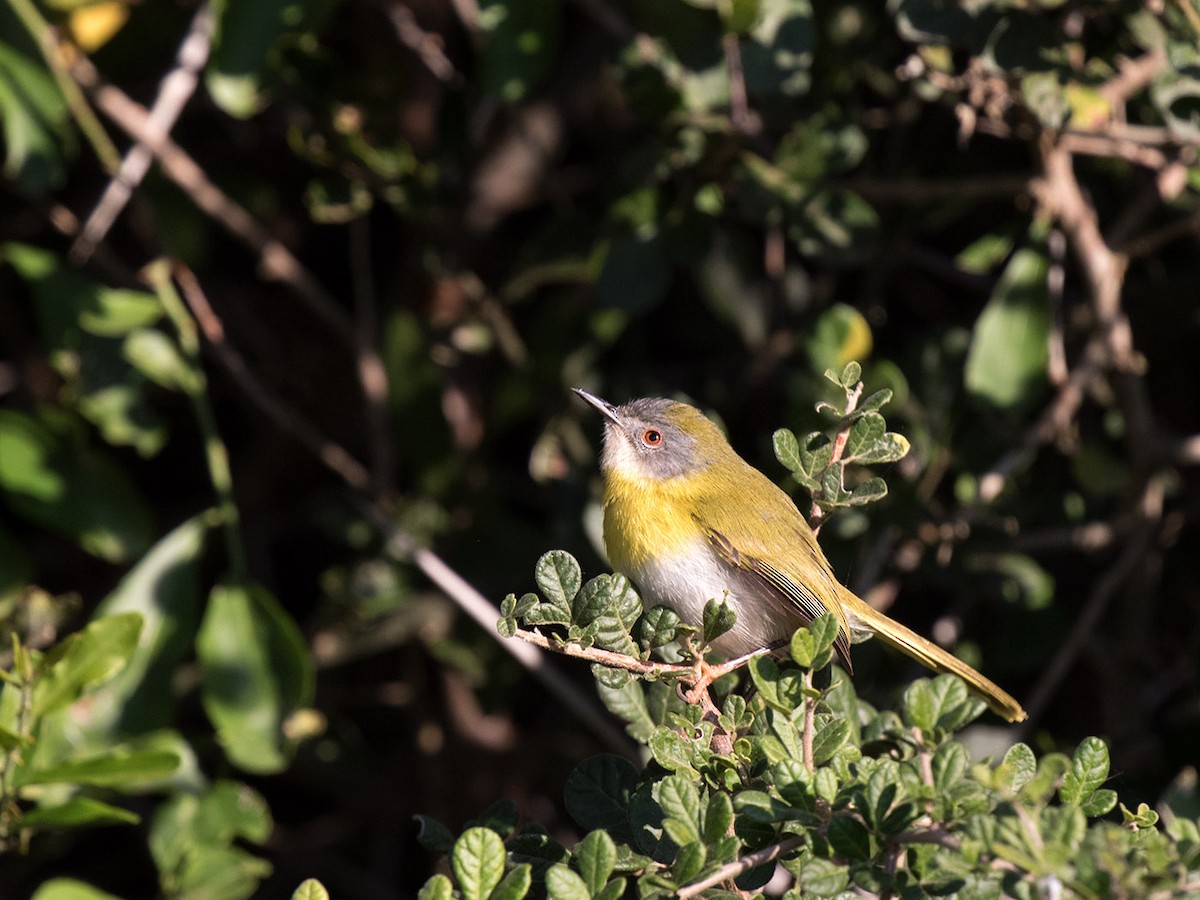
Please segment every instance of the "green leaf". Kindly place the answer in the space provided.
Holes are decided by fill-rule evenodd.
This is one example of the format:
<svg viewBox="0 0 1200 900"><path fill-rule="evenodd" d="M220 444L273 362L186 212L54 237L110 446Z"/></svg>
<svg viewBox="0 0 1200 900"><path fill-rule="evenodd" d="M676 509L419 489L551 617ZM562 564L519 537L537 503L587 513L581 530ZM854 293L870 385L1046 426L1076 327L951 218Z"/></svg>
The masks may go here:
<svg viewBox="0 0 1200 900"><path fill-rule="evenodd" d="M302 882L296 889L291 896L291 900L330 900L330 896L327 890L321 882L313 878L309 878Z"/></svg>
<svg viewBox="0 0 1200 900"><path fill-rule="evenodd" d="M685 884L697 876L704 867L707 859L707 854L705 845L697 840L681 845L672 866L672 873L676 883Z"/></svg>
<svg viewBox="0 0 1200 900"><path fill-rule="evenodd" d="M69 878L54 878L41 884L32 896L31 900L121 900L117 896L110 894L84 882Z"/></svg>
<svg viewBox="0 0 1200 900"><path fill-rule="evenodd" d="M262 797L245 784L221 780L200 793L178 793L157 808L150 830L149 846L161 878L182 894L194 891L196 896L225 897L250 897L259 883L270 871L270 865L233 843L243 841L259 844L265 841L272 827L269 811Z"/></svg>
<svg viewBox="0 0 1200 900"><path fill-rule="evenodd" d="M813 637L815 651L819 653L832 647L840 632L841 626L837 617L831 613L825 613L812 621L808 627Z"/></svg>
<svg viewBox="0 0 1200 900"><path fill-rule="evenodd" d="M658 724L650 714L647 704L643 682L636 679L625 679L621 685L616 687L605 684L602 680L597 680L597 691L602 701L608 710L623 719L627 724L626 731L636 740L645 744L650 738Z"/></svg>
<svg viewBox="0 0 1200 900"><path fill-rule="evenodd" d="M197 652L201 667L203 704L229 760L246 771L264 774L281 771L288 763L292 747L282 728L287 717L310 701L313 688L312 659L295 623L263 586L228 583L214 586L197 637Z"/></svg>
<svg viewBox="0 0 1200 900"><path fill-rule="evenodd" d="M1032 751L1025 743L1017 743L1008 749L997 771L999 784L1014 794L1020 792L1022 788L1032 780L1036 773L1036 760Z"/></svg>
<svg viewBox="0 0 1200 900"><path fill-rule="evenodd" d="M547 603L570 612L573 600L579 592L582 584L582 574L578 562L569 553L559 550L552 550L540 557L535 567L535 580Z"/></svg>
<svg viewBox="0 0 1200 900"><path fill-rule="evenodd" d="M622 877L611 880L600 892L595 895L594 900L620 900L624 896L626 884L626 879ZM645 857L641 857L644 861L642 865L636 868L643 869L652 861Z"/></svg>
<svg viewBox="0 0 1200 900"><path fill-rule="evenodd" d="M62 185L66 174L66 157L74 154L75 144L67 103L33 42L29 40L8 4L0 8L0 32L6 36L0 44L0 124L3 128L4 161L2 175L30 194L40 195Z"/></svg>
<svg viewBox="0 0 1200 900"><path fill-rule="evenodd" d="M612 754L602 754L587 759L570 773L565 786L564 799L567 810L575 821L585 829L605 829L618 840L628 833L628 813L630 801L638 782L638 772L628 760Z"/></svg>
<svg viewBox="0 0 1200 900"><path fill-rule="evenodd" d="M877 411L892 400L893 394L891 389L886 388L875 392L860 401L856 409L855 414Z"/></svg>
<svg viewBox="0 0 1200 900"><path fill-rule="evenodd" d="M656 787L654 796L666 816L679 822L685 829L688 841L697 841L701 839L700 827L701 811L701 802L698 788L692 779L679 775L672 775L663 779Z"/></svg>
<svg viewBox="0 0 1200 900"><path fill-rule="evenodd" d="M607 832L598 829L591 832L576 846L573 856L574 865L580 874L590 894L594 895L600 892L609 879L616 865L617 853L615 844Z"/></svg>
<svg viewBox="0 0 1200 900"><path fill-rule="evenodd" d="M643 646L650 648L657 648L673 641L677 638L682 621L674 610L665 606L655 606L646 612L639 622L638 629L638 637Z"/></svg>
<svg viewBox="0 0 1200 900"><path fill-rule="evenodd" d="M775 456L784 467L793 472L800 471L803 467L800 455L799 443L794 433L788 429L780 428L773 433L773 445Z"/></svg>
<svg viewBox="0 0 1200 900"><path fill-rule="evenodd" d="M580 876L565 865L558 864L551 867L546 873L545 879L546 893L549 900L590 900L591 895L586 884ZM466 900L473 900L468 895Z"/></svg>
<svg viewBox="0 0 1200 900"><path fill-rule="evenodd" d="M815 765L821 765L828 761L844 745L850 734L850 728L848 722L841 715L818 714L814 724L813 747L813 761Z"/></svg>
<svg viewBox="0 0 1200 900"><path fill-rule="evenodd" d="M418 830L417 839L420 846L431 853L448 855L453 847L455 837L446 826L439 821L429 816L419 814L413 817L418 821Z"/></svg>
<svg viewBox="0 0 1200 900"><path fill-rule="evenodd" d="M20 770L19 783L23 785L59 783L72 783L111 787L123 787L162 781L177 772L181 761L177 754L158 751L131 751L121 748L116 748L107 754L72 760L32 771Z"/></svg>
<svg viewBox="0 0 1200 900"><path fill-rule="evenodd" d="M1087 737L1078 746L1072 759L1071 771L1066 774L1059 794L1064 803L1079 805L1086 801L1107 780L1109 771L1109 754L1107 746L1099 738Z"/></svg>
<svg viewBox="0 0 1200 900"><path fill-rule="evenodd" d="M736 621L736 612L723 600L719 601L711 599L706 602L703 612L702 641L708 644L731 629Z"/></svg>
<svg viewBox="0 0 1200 900"><path fill-rule="evenodd" d="M515 866L502 880L489 896L488 900L522 900L528 893L532 885L532 868L527 862Z"/></svg>
<svg viewBox="0 0 1200 900"><path fill-rule="evenodd" d="M476 827L466 830L456 841L451 854L450 861L452 870L465 900L485 900L501 880L504 872L505 854L504 845L499 835L487 828Z"/></svg>
<svg viewBox="0 0 1200 900"><path fill-rule="evenodd" d="M810 71L813 61L816 42L816 28L810 0L760 0L755 14L747 10L744 17L754 24L740 48L746 89L752 96L765 94L796 97L807 92L811 81Z"/></svg>
<svg viewBox="0 0 1200 900"><path fill-rule="evenodd" d="M794 632L789 644L790 657L800 666L806 668L811 668L816 655L815 640L810 630L806 627L801 627Z"/></svg>
<svg viewBox="0 0 1200 900"><path fill-rule="evenodd" d="M419 900L453 900L453 884L447 876L442 874L435 874L421 888L418 893Z"/></svg>
<svg viewBox="0 0 1200 900"><path fill-rule="evenodd" d="M844 890L849 883L849 868L833 861L817 857L813 857L806 860L798 876L798 883L805 891L819 897L832 897Z"/></svg>
<svg viewBox="0 0 1200 900"><path fill-rule="evenodd" d="M49 666L37 683L34 692L33 709L35 716L43 716L66 707L85 693L117 675L128 662L137 644L142 622L141 614L131 612L98 618L58 646Z"/></svg>
<svg viewBox="0 0 1200 900"><path fill-rule="evenodd" d="M866 861L874 855L871 836L865 825L853 817L846 815L840 815L833 818L828 825L827 836L831 846L839 855L855 861Z"/></svg>
<svg viewBox="0 0 1200 900"><path fill-rule="evenodd" d="M171 679L179 662L191 651L200 613L200 582L199 565L211 519L206 512L187 520L159 540L98 606L93 617L133 613L141 616L142 627L126 667L100 688L90 692L86 716L74 716L71 723L74 743L93 749L112 746L132 734L143 734L165 726L174 718L175 692L163 688Z"/></svg>
<svg viewBox="0 0 1200 900"><path fill-rule="evenodd" d="M539 830L537 826L532 826L510 839L506 844L510 864L515 865L529 864L534 879L541 880L550 866L556 863L568 861L569 855L568 850Z"/></svg>
<svg viewBox="0 0 1200 900"><path fill-rule="evenodd" d="M781 669L773 660L766 656L760 656L752 659L747 665L753 682L767 704L780 711L789 714L797 708L803 699L804 684L802 674L794 669Z"/></svg>
<svg viewBox="0 0 1200 900"><path fill-rule="evenodd" d="M961 780L966 771L968 763L968 757L966 749L962 744L956 741L948 741L937 749L931 763L931 768L934 779L934 785L937 791L942 794L948 793L953 786Z"/></svg>
<svg viewBox="0 0 1200 900"><path fill-rule="evenodd" d="M856 361L851 361L846 364L841 373L838 380L842 387L849 391L855 388L860 380L862 375L862 371L861 364Z"/></svg>
<svg viewBox="0 0 1200 900"><path fill-rule="evenodd" d="M84 796L76 796L59 805L47 806L40 806L25 813L19 820L21 827L32 829L50 829L84 827L104 825L137 824L140 820L139 816L127 810L107 804L93 798Z"/></svg>
<svg viewBox="0 0 1200 900"><path fill-rule="evenodd" d="M951 674L942 674L933 679L920 679L909 686L904 695L905 716L910 723L927 732L937 729L948 731L957 730L982 713L985 705L971 696L961 679Z"/></svg>
<svg viewBox="0 0 1200 900"><path fill-rule="evenodd" d="M979 275L987 274L1010 254L1014 245L1013 235L1001 233L991 233L983 236L959 252L955 259L955 263L960 270Z"/></svg>
<svg viewBox="0 0 1200 900"><path fill-rule="evenodd" d="M1036 399L1045 384L1050 323L1047 277L1049 262L1043 250L1026 247L1014 254L974 327L966 361L964 375L966 388L971 394L1003 409L1021 408Z"/></svg>
<svg viewBox="0 0 1200 900"><path fill-rule="evenodd" d="M729 794L721 792L713 792L709 799L704 815L701 837L706 844L713 844L727 836L733 823L734 814L733 805Z"/></svg>
<svg viewBox="0 0 1200 900"><path fill-rule="evenodd" d="M142 456L155 455L167 438L164 424L149 400L146 380L124 358L124 335L153 323L163 314L157 298L150 294L107 287L90 280L56 254L40 248L8 243L2 251L29 285L36 301L34 309L50 363L64 381L59 396L98 428L107 443L135 447Z"/></svg>
<svg viewBox="0 0 1200 900"><path fill-rule="evenodd" d="M148 379L164 389L178 391L192 387L196 376L191 364L183 355L174 341L160 330L147 328L137 328L126 336L122 348L122 354L129 364ZM155 307L157 313L157 301Z"/></svg>
<svg viewBox="0 0 1200 900"><path fill-rule="evenodd" d="M876 442L881 440L886 430L886 423L882 416L874 412L869 412L855 419L850 429L846 444L843 458L848 461L856 459L875 446Z"/></svg>
<svg viewBox="0 0 1200 900"><path fill-rule="evenodd" d="M1083 801L1080 807L1084 814L1089 817L1095 817L1105 815L1117 806L1118 798L1117 793L1111 789L1101 788L1096 790Z"/></svg>
<svg viewBox="0 0 1200 900"><path fill-rule="evenodd" d="M1139 829L1147 829L1155 827L1159 821L1159 814L1143 802L1138 804L1136 812L1129 810L1124 803L1120 804L1124 826Z"/></svg>
<svg viewBox="0 0 1200 900"><path fill-rule="evenodd" d="M221 0L214 5L218 18L212 54L206 73L206 83L212 100L226 113L236 118L247 119L259 111L264 103L263 93L269 81L274 78L271 54L274 47L287 35L301 32L306 24L304 20L306 11L319 8L318 4L297 4L289 0L260 0L254 3L246 3L235 0Z"/></svg>
<svg viewBox="0 0 1200 900"><path fill-rule="evenodd" d="M806 346L814 371L820 372L830 368L840 374L849 362L869 357L873 344L873 338L869 323L860 311L849 305L839 303L832 306L819 317L807 342ZM835 374L833 381L840 385L841 381L839 374Z"/></svg>
<svg viewBox="0 0 1200 900"><path fill-rule="evenodd" d="M878 501L888 494L887 484L880 478L870 478L854 488L844 502L850 506L859 506Z"/></svg>
<svg viewBox="0 0 1200 900"><path fill-rule="evenodd" d="M44 414L40 419L11 410L0 410L0 485L6 504L16 513L79 544L87 552L111 563L123 562L141 555L149 545L153 534L152 513L144 498L111 458L75 439L73 421L61 415Z"/></svg>

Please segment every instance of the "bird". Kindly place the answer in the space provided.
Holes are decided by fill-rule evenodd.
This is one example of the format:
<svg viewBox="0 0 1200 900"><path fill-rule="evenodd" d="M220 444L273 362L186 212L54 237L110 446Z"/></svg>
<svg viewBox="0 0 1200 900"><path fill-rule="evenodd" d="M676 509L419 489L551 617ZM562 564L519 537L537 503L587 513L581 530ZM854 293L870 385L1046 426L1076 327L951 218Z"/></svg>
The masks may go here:
<svg viewBox="0 0 1200 900"><path fill-rule="evenodd" d="M838 581L806 518L786 492L738 455L717 425L691 404L653 396L615 405L579 387L573 391L605 418L600 466L604 480L603 539L610 564L637 586L647 608L660 604L672 608L686 624L699 625L708 599L725 600L737 615L733 627L710 642L711 649L731 659L786 642L795 630L826 613L834 613L840 626L833 646L844 668L852 675L851 644L874 635L930 669L957 675L998 715L1011 723L1028 718L1018 701L985 676L940 647L866 603Z"/></svg>

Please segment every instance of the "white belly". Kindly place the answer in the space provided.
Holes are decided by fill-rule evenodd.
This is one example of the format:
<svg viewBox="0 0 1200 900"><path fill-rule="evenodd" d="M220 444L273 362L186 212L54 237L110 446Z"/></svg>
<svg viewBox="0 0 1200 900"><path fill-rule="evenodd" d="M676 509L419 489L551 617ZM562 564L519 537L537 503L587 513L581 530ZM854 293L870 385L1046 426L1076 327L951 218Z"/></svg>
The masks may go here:
<svg viewBox="0 0 1200 900"><path fill-rule="evenodd" d="M624 573L637 585L646 608L661 605L669 606L689 625L701 627L704 606L709 599L725 600L737 615L735 626L711 644L718 653L730 658L743 655L789 637L803 621L797 612L754 575L734 568L723 561L707 542L699 541L669 559L659 560Z"/></svg>

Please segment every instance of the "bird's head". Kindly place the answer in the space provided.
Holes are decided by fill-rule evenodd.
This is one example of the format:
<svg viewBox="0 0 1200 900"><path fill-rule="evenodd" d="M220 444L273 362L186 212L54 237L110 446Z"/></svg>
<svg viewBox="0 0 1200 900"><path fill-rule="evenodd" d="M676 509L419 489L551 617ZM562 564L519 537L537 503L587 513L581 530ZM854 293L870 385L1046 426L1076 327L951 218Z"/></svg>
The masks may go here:
<svg viewBox="0 0 1200 900"><path fill-rule="evenodd" d="M734 452L717 426L692 405L663 398L641 398L616 406L582 389L575 388L574 392L601 413L605 420L604 447L601 465L606 475L617 475L634 480L660 481L704 472Z"/></svg>

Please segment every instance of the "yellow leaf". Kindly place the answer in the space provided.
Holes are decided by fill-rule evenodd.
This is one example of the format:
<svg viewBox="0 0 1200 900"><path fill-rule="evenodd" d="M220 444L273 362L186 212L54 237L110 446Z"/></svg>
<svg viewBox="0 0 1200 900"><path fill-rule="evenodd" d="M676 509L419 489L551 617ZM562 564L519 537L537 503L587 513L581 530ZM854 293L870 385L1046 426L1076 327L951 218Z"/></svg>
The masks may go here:
<svg viewBox="0 0 1200 900"><path fill-rule="evenodd" d="M1071 113L1070 121L1073 126L1081 129L1092 130L1098 128L1110 119L1112 112L1111 103L1094 88L1076 83L1069 83L1063 88Z"/></svg>
<svg viewBox="0 0 1200 900"><path fill-rule="evenodd" d="M123 26L129 17L130 9L126 3L106 0L98 3L80 8L72 12L69 18L69 30L76 44L83 50L90 53L107 43Z"/></svg>

